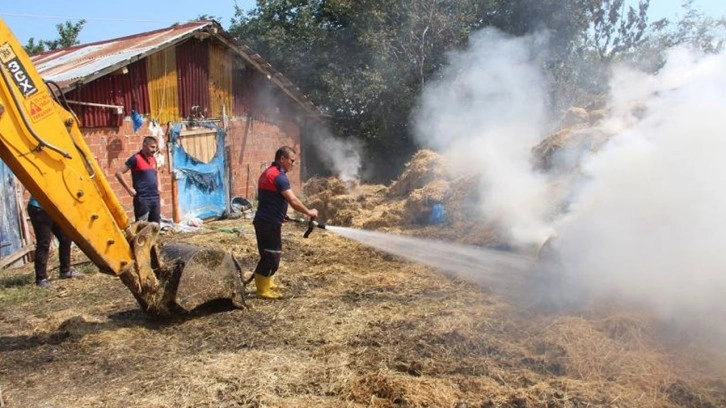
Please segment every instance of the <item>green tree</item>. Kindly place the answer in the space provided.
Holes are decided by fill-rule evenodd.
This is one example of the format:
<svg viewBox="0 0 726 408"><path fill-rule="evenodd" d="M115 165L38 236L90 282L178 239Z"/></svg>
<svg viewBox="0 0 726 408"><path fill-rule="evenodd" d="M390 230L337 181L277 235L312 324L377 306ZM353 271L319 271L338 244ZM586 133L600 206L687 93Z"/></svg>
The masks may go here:
<svg viewBox="0 0 726 408"><path fill-rule="evenodd" d="M24 47L25 51L30 55L32 55L40 53L46 51L46 48L42 41L41 41L37 43L35 42L35 38L31 37L28 41Z"/></svg>
<svg viewBox="0 0 726 408"><path fill-rule="evenodd" d="M549 33L549 44L542 49L541 64L547 75L554 115L572 105L587 105L607 88L609 66L612 62L643 57L648 46L679 43L696 42L715 50L723 46L723 42L702 29L717 26L718 22L690 16L674 29L666 20L649 23L647 16L650 0L640 0L636 7L626 7L623 0L258 0L256 8L246 14L238 8L229 31L262 55L330 115L334 134L364 141L368 163L377 170L374 178L382 182L399 173L409 154L416 150L409 120L424 86L439 76L448 62L449 51L465 47L472 33L485 27L495 27L506 33L518 36L539 31Z"/></svg>
<svg viewBox="0 0 726 408"><path fill-rule="evenodd" d="M726 38L726 16L708 17L693 7L693 0L685 0L681 7L684 11L684 15L681 20L673 24L668 25L657 38L665 48L680 45L687 45L703 51L707 53L718 53L723 49Z"/></svg>
<svg viewBox="0 0 726 408"><path fill-rule="evenodd" d="M244 16L239 10L229 31L257 51L287 76L331 115L335 134L363 140L369 150L368 157L376 157L368 164L394 163L393 171L403 164L401 158L415 149L408 125L408 119L421 89L429 78L437 72L445 61L446 50L464 43L477 19L476 11L481 1L466 0L450 1L321 0L315 1L287 0L258 1L258 7Z"/></svg>
<svg viewBox="0 0 726 408"><path fill-rule="evenodd" d="M221 23L222 21L219 17L207 14L201 14L191 21L203 21L214 20Z"/></svg>
<svg viewBox="0 0 726 408"><path fill-rule="evenodd" d="M70 22L72 21L67 21L61 24L57 24L56 27L59 35L58 39L43 42L49 50L52 50L68 48L79 44L78 37L79 34L86 22L84 18L75 23Z"/></svg>
<svg viewBox="0 0 726 408"><path fill-rule="evenodd" d="M606 62L612 61L618 55L635 50L645 43L647 38L645 34L648 28L648 11L650 0L641 0L638 5L638 9L631 7L625 7L624 0L591 0L587 4L590 20L589 29L584 32L587 39L586 44L596 52L601 61Z"/></svg>
<svg viewBox="0 0 726 408"><path fill-rule="evenodd" d="M41 40L36 44L34 38L30 38L24 48L30 55L49 50L54 50L68 48L79 44L78 37L87 20L82 19L75 23L68 21L56 25L59 38L52 40Z"/></svg>

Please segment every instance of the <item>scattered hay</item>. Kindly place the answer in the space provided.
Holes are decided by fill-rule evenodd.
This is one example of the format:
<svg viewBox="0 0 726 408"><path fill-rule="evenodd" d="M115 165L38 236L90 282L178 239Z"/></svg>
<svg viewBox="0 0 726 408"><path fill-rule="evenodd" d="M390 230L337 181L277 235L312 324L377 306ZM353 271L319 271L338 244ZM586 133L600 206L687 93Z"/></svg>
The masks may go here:
<svg viewBox="0 0 726 408"><path fill-rule="evenodd" d="M461 399L461 394L458 390L458 386L453 382L411 377L387 370L382 370L357 379L347 392L352 401L374 407L412 406L417 407L453 407Z"/></svg>
<svg viewBox="0 0 726 408"><path fill-rule="evenodd" d="M590 321L575 317L564 317L554 321L543 337L546 357L562 366L568 376L588 381L614 381L621 384L629 384L653 396L657 395L660 385L670 380L670 369L663 359L662 355L653 348L653 344L646 344L643 337L631 326L632 321L623 319L617 320L610 319L601 323L605 333Z"/></svg>
<svg viewBox="0 0 726 408"><path fill-rule="evenodd" d="M446 164L442 156L432 151L423 149L417 152L406 166L402 174L389 188L389 197L403 197L437 179L446 179L447 171Z"/></svg>
<svg viewBox="0 0 726 408"><path fill-rule="evenodd" d="M250 309L238 310L227 304L212 304L172 321L155 321L146 316L123 284L115 277L92 273L87 280L56 282L58 291L40 292L31 285L0 289L25 292L23 296L0 296L0 379L3 400L10 406L127 406L129 400L140 406L342 407L620 407L655 406L664 408L726 406L725 374L714 367L723 349L701 354L693 341L697 334L679 333L682 338L665 346L655 317L624 311L628 308L616 302L579 316L520 311L493 290L363 246L323 229L303 239L304 224L288 223L283 228L283 255L276 281L285 285L286 299L274 302L256 298L253 287L245 288ZM330 224L393 232L481 246L498 247L505 245L496 226L482 217L476 192L480 174L451 179L440 156L423 150L412 159L403 175L390 187L349 184L333 178L310 180L305 186L306 203L320 211L322 220ZM259 258L251 219L208 222L201 231L163 236L162 243L170 240L225 250L235 255L248 275ZM591 135L570 132L550 141L549 153ZM433 202L445 204L446 219L442 225L426 225ZM32 264L12 274L31 275Z"/></svg>

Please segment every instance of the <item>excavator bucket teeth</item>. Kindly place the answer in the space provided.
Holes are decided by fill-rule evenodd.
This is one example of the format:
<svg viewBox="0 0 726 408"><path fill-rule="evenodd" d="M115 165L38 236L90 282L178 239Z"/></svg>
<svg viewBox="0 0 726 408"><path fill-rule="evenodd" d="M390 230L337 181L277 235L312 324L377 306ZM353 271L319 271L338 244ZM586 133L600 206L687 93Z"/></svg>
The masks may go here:
<svg viewBox="0 0 726 408"><path fill-rule="evenodd" d="M167 266L172 266L174 279L171 280L177 286L173 298L174 303L182 309L188 312L203 304L220 299L230 299L235 307L244 307L244 286L242 276L242 271L238 269L231 255L222 251L209 248L201 248L193 245L181 243L168 243L161 248L161 254Z"/></svg>

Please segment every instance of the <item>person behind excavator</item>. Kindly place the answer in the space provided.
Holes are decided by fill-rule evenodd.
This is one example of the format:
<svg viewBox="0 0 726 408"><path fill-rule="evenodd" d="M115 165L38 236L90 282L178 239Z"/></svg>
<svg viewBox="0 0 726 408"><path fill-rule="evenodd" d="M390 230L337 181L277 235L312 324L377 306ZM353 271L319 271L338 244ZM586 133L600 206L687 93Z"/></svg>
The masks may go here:
<svg viewBox="0 0 726 408"><path fill-rule="evenodd" d="M49 256L50 245L54 235L58 240L59 247L60 279L69 279L71 278L80 279L86 277L83 273L76 271L71 265L71 250L72 240L65 234L61 228L42 207L35 197L31 196L28 202L27 210L34 232L36 241L34 259L35 280L36 286L47 289L52 287L48 279L47 268L47 264Z"/></svg>
<svg viewBox="0 0 726 408"><path fill-rule="evenodd" d="M307 216L312 220L318 216L318 211L314 209L308 209L296 196L291 189L287 174L293 168L297 158L296 150L288 146L282 146L276 151L274 161L261 175L258 182L258 207L253 222L255 230L260 259L254 272L254 277L258 296L267 299L275 299L283 297L275 289L281 288L273 282L273 277L279 267L282 248L281 229L283 223L287 217L288 204L295 210Z"/></svg>
<svg viewBox="0 0 726 408"><path fill-rule="evenodd" d="M136 221L146 221L160 223L160 214L161 208L160 197L161 187L155 154L159 144L154 136L146 136L143 141L142 149L130 157L120 169L116 172L115 176L119 182L133 198L134 214ZM124 178L124 174L130 170L131 172L133 188L130 188Z"/></svg>

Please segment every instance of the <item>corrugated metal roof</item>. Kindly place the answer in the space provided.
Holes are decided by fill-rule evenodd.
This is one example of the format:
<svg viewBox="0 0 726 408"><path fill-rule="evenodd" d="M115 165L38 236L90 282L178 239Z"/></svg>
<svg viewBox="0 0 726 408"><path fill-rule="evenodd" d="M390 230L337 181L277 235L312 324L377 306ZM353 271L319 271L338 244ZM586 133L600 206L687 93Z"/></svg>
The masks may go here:
<svg viewBox="0 0 726 408"><path fill-rule="evenodd" d="M139 54L148 51L148 46L144 49L132 49L120 52L116 54L102 56L91 59L83 58L78 58L75 52L56 60L49 61L48 64L41 65L42 75L45 80L50 80L61 84L65 84L69 85L83 79L103 71L107 67L123 65ZM59 60L67 58L68 62L64 63Z"/></svg>
<svg viewBox="0 0 726 408"><path fill-rule="evenodd" d="M241 56L243 60L264 74L285 93L313 115L321 115L320 110L288 80L248 47L228 35L216 21L197 21L184 24L176 25L167 28L110 40L80 45L65 49L46 52L30 57L40 74L45 80L56 82L64 93L117 70L147 56L152 53L172 46L194 35L213 36Z"/></svg>

